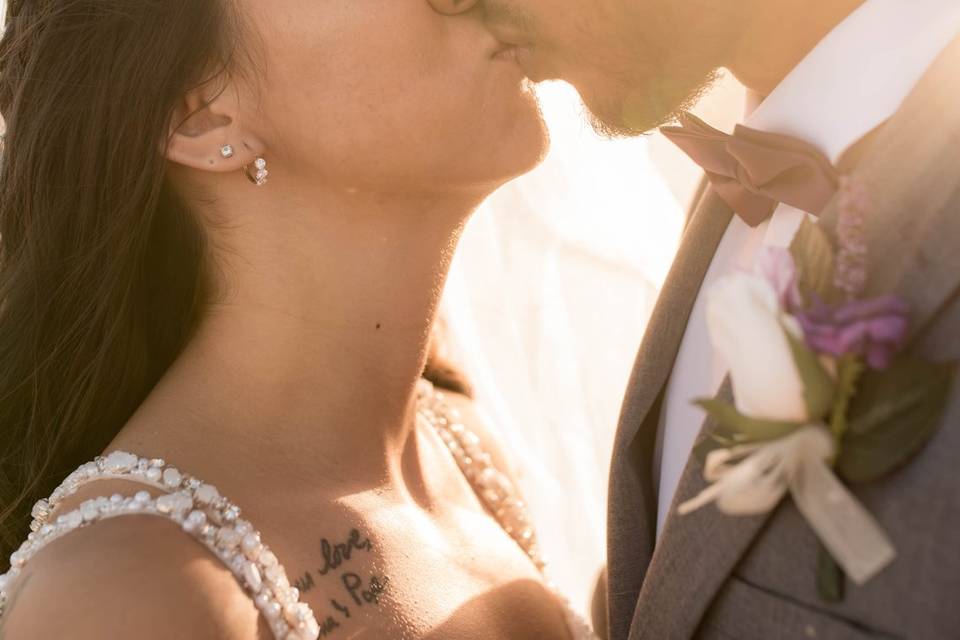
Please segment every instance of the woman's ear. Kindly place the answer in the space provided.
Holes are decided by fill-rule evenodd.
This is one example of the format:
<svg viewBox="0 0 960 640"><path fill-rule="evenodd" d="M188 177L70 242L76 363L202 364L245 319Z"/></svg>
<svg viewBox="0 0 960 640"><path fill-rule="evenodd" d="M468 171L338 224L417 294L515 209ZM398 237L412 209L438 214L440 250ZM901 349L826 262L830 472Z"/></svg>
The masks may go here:
<svg viewBox="0 0 960 640"><path fill-rule="evenodd" d="M228 87L210 96L210 86L192 89L183 98L173 114L167 150L167 159L175 163L195 169L216 172L228 172L240 170L263 154L263 145L258 139L241 128L239 98L232 88Z"/></svg>

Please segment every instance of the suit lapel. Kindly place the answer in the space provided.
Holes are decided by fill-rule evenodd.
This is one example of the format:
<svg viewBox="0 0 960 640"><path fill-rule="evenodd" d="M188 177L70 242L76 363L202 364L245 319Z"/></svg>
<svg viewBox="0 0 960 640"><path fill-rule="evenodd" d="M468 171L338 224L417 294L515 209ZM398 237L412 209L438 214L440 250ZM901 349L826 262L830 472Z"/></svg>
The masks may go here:
<svg viewBox="0 0 960 640"><path fill-rule="evenodd" d="M960 194L960 110L953 87L960 72L960 41L959 37L944 51L888 125L878 134L870 150L854 173L871 195L871 212L867 221L869 250L872 261L867 294L876 295L894 293L904 298L912 308L912 337L919 337L960 284L960 211L956 207ZM827 227L835 224L837 212L834 208L825 221Z"/></svg>
<svg viewBox="0 0 960 640"><path fill-rule="evenodd" d="M668 518L648 570L632 620L630 640L672 638L688 638L692 636L712 599L763 527L770 515L733 518L722 514L712 505L682 517L676 515L677 505L704 490L707 485L703 478L703 462L693 454L688 461L680 480ZM732 391L728 379L717 396L732 402ZM701 432L701 439L716 425L707 419Z"/></svg>
<svg viewBox="0 0 960 640"><path fill-rule="evenodd" d="M950 205L960 202L960 170L957 163L960 146L960 110L949 91L960 70L960 38L940 56L899 111L869 144L862 162L851 172L872 194L873 209L868 222L868 240L872 259L868 295L895 293L904 297L913 308L913 334L917 339L936 317L937 312L960 288L960 211ZM702 461L692 455L682 475L662 536L648 568L633 619L630 640L692 637L711 602L771 516L728 517L711 505L686 516L677 516L676 507L705 488ZM838 198L825 211L821 222L828 230L835 227L838 216ZM721 399L732 400L729 381L720 392ZM708 418L700 437L715 426Z"/></svg>
<svg viewBox="0 0 960 640"><path fill-rule="evenodd" d="M621 414L611 467L608 528L608 610L611 640L622 640L626 638L645 572L654 547L656 522L656 497L653 483L653 453L659 412L655 406L672 369L692 308L713 256L732 218L730 208L708 187L702 193L685 230L684 238L651 319L631 377Z"/></svg>

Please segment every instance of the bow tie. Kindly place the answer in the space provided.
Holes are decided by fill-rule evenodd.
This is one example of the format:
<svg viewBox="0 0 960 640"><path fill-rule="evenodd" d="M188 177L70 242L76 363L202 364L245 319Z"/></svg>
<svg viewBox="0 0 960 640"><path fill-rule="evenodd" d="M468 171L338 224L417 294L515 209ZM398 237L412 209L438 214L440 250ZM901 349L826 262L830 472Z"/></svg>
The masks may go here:
<svg viewBox="0 0 960 640"><path fill-rule="evenodd" d="M784 203L806 212L819 216L838 189L839 175L828 158L813 146L796 138L764 132L738 125L732 135L714 129L692 114L686 113L680 117L680 126L661 128L662 133L705 170L708 178L720 197L751 227L757 226L771 216L779 203Z"/></svg>

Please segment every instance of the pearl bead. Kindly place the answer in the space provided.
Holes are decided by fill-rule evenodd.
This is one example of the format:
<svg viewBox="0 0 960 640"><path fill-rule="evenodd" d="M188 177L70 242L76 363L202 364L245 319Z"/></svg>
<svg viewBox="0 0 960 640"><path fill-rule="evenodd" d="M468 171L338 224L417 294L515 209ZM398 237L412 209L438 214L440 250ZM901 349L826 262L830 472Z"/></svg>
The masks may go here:
<svg viewBox="0 0 960 640"><path fill-rule="evenodd" d="M74 510L65 515L65 523L70 529L74 529L80 526L83 522L83 516L79 510Z"/></svg>
<svg viewBox="0 0 960 640"><path fill-rule="evenodd" d="M265 562L265 575L268 581L277 586L279 580L283 577L283 569L277 564L267 565Z"/></svg>
<svg viewBox="0 0 960 640"><path fill-rule="evenodd" d="M188 515L183 524L183 529L186 531L191 532L201 527L206 521L206 514L201 511L194 510Z"/></svg>
<svg viewBox="0 0 960 640"><path fill-rule="evenodd" d="M262 579L258 568L254 563L250 562L245 564L244 569L244 577L247 583L253 591L258 592L262 586Z"/></svg>
<svg viewBox="0 0 960 640"><path fill-rule="evenodd" d="M237 547L240 542L241 538L240 534L236 530L231 527L222 527L217 534L217 541L218 545L225 549L232 549Z"/></svg>
<svg viewBox="0 0 960 640"><path fill-rule="evenodd" d="M163 495L158 498L155 504L157 511L163 514L169 514L173 512L176 502L176 496L172 495Z"/></svg>
<svg viewBox="0 0 960 640"><path fill-rule="evenodd" d="M168 468L164 470L162 475L164 484L169 487L174 488L179 487L182 477L179 471L174 468Z"/></svg>
<svg viewBox="0 0 960 640"><path fill-rule="evenodd" d="M281 607L278 602L273 601L269 601L266 606L261 609L267 618L273 620L279 618L281 611Z"/></svg>
<svg viewBox="0 0 960 640"><path fill-rule="evenodd" d="M286 604L283 608L284 619L292 626L296 627L299 623L299 609L293 604Z"/></svg>
<svg viewBox="0 0 960 640"><path fill-rule="evenodd" d="M45 500L38 500L34 505L31 513L33 518L40 520L46 519L50 515L51 509L49 503Z"/></svg>
<svg viewBox="0 0 960 640"><path fill-rule="evenodd" d="M209 505L218 499L220 494L215 486L208 484L203 484L196 490L195 499L202 504Z"/></svg>
<svg viewBox="0 0 960 640"><path fill-rule="evenodd" d="M137 465L138 457L132 454L121 451L116 451L109 454L104 460L104 470L111 473L122 473L130 471Z"/></svg>
<svg viewBox="0 0 960 640"><path fill-rule="evenodd" d="M243 520L238 520L235 525L237 532L244 536L253 531L252 525L249 521Z"/></svg>
<svg viewBox="0 0 960 640"><path fill-rule="evenodd" d="M258 557L261 549L260 537L259 534L254 532L246 534L243 538L241 545L244 553L249 559L254 560Z"/></svg>
<svg viewBox="0 0 960 640"><path fill-rule="evenodd" d="M268 549L264 549L259 556L259 560L262 565L267 568L270 568L278 565L278 561L274 553Z"/></svg>

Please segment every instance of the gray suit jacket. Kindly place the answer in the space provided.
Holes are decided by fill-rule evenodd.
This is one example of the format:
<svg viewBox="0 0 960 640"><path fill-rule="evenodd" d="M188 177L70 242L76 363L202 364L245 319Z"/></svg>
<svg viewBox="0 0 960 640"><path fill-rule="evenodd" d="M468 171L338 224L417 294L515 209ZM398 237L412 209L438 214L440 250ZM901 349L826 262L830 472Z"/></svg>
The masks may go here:
<svg viewBox="0 0 960 640"><path fill-rule="evenodd" d="M844 602L833 605L821 601L816 590L817 540L789 498L767 517L727 517L711 506L684 517L676 516L676 505L703 490L702 464L693 456L687 464L659 543L655 537L657 506L653 455L663 390L671 372L693 303L714 253L733 214L709 187L697 201L678 255L644 339L625 398L611 466L608 536L607 614L610 640L832 638L960 638L960 385L955 386L939 432L909 464L887 478L853 491L889 533L899 553L894 563L862 588L848 585ZM896 293L906 298L914 310L910 351L930 360L960 361L960 92L960 38L942 54L898 112L869 141L853 173L869 187L876 206L870 218L870 294ZM838 207L832 203L820 223L832 232Z"/></svg>

